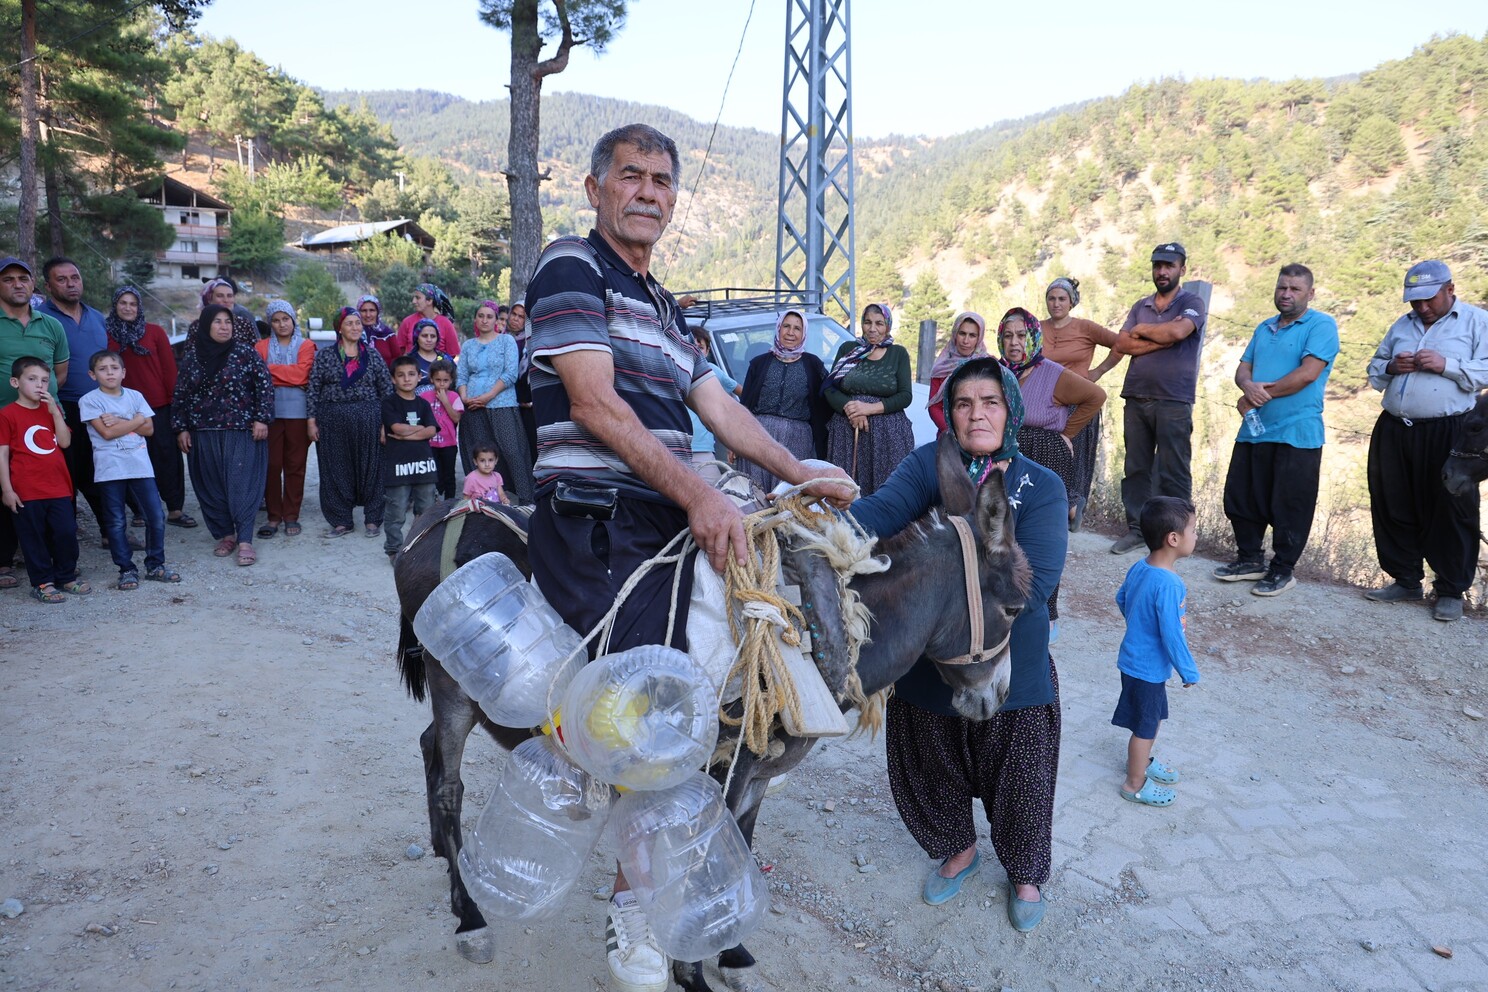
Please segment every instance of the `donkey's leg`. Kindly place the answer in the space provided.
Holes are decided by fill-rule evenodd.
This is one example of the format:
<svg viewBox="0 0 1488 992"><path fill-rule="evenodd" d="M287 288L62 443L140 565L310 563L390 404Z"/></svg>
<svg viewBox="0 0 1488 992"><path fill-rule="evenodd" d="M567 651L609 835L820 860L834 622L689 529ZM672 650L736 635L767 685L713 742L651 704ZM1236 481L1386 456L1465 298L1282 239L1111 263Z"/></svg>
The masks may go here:
<svg viewBox="0 0 1488 992"><path fill-rule="evenodd" d="M714 992L706 979L701 962L687 962L673 961L672 966L672 979L682 992Z"/></svg>

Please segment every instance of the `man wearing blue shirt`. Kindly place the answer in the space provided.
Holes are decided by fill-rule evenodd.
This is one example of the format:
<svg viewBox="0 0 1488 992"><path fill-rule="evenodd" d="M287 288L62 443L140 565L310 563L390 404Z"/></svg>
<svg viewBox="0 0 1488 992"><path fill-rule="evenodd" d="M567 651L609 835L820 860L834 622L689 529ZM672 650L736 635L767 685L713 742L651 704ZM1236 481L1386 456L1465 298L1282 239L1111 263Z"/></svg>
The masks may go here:
<svg viewBox="0 0 1488 992"><path fill-rule="evenodd" d="M60 383L58 395L67 424L73 433L73 440L65 452L76 495L82 494L100 524L105 519L100 491L94 481L92 444L79 411L79 399L96 386L85 373L90 357L98 351L107 349L108 341L104 314L82 302L83 280L75 261L65 257L54 257L43 263L42 269L48 297L38 309L59 322L63 327L75 368L80 369Z"/></svg>
<svg viewBox="0 0 1488 992"><path fill-rule="evenodd" d="M1280 269L1273 296L1278 315L1259 324L1238 365L1235 381L1242 393L1236 405L1243 417L1226 480L1223 506L1235 532L1238 560L1214 569L1215 577L1225 581L1256 581L1251 591L1258 596L1277 596L1296 584L1292 572L1308 540L1317 498L1324 433L1323 412L1325 387L1339 350L1339 333L1334 319L1309 307L1315 293L1313 273L1295 262ZM1269 568L1265 566L1263 541L1268 525L1272 532L1273 557Z"/></svg>

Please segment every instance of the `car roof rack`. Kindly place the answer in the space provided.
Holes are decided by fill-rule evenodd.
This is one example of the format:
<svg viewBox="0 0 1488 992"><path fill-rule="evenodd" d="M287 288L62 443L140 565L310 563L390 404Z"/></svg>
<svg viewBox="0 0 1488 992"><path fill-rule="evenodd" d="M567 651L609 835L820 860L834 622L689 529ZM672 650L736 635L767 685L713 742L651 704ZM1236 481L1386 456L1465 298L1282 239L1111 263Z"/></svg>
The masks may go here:
<svg viewBox="0 0 1488 992"><path fill-rule="evenodd" d="M821 293L817 291L780 290L764 288L719 287L678 293L673 294L678 299L689 295L696 298L696 302L682 311L687 317L705 322L714 316L755 313L774 313L783 308L794 305L814 313L821 313Z"/></svg>

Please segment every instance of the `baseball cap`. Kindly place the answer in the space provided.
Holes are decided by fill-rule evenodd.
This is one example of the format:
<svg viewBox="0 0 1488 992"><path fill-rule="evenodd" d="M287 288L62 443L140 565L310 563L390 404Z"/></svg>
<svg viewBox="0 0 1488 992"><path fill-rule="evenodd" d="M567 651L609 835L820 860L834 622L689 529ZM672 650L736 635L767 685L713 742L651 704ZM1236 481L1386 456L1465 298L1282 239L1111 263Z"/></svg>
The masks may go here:
<svg viewBox="0 0 1488 992"><path fill-rule="evenodd" d="M1439 260L1426 260L1415 264L1407 272L1404 281L1403 301L1408 302L1429 299L1437 294L1444 285L1452 281L1451 273L1447 265Z"/></svg>
<svg viewBox="0 0 1488 992"><path fill-rule="evenodd" d="M1158 246L1152 251L1151 261L1155 262L1160 261L1186 263L1186 250L1179 242L1168 242Z"/></svg>
<svg viewBox="0 0 1488 992"><path fill-rule="evenodd" d="M7 256L0 259L0 272L11 267L19 267L34 278L34 274L30 266L18 257L12 256Z"/></svg>

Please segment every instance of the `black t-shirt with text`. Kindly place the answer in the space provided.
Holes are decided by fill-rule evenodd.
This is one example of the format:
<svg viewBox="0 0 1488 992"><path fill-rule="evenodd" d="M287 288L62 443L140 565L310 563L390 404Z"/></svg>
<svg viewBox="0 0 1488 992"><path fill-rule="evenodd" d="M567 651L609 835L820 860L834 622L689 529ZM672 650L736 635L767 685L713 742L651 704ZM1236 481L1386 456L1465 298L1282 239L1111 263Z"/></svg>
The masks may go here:
<svg viewBox="0 0 1488 992"><path fill-rule="evenodd" d="M413 441L394 438L392 429L394 424L404 424L422 427L437 427L432 407L424 398L405 399L395 394L382 399L382 424L386 434L384 457L384 487L433 483L436 478L436 466L428 439Z"/></svg>

